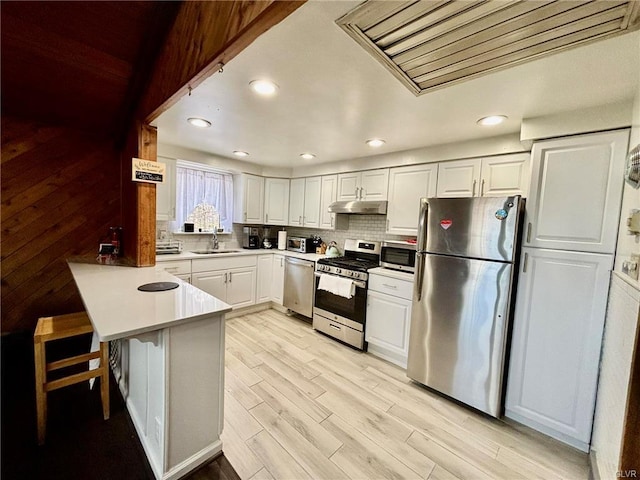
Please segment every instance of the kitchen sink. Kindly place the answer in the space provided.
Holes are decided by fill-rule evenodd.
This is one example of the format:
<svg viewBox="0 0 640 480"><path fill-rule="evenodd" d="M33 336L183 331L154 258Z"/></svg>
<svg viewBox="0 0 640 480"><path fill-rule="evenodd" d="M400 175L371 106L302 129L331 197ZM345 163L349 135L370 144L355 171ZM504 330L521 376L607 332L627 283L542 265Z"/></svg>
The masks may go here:
<svg viewBox="0 0 640 480"><path fill-rule="evenodd" d="M242 251L240 250L229 250L220 249L216 250L201 250L191 251L191 253L198 254L212 254L233 253Z"/></svg>

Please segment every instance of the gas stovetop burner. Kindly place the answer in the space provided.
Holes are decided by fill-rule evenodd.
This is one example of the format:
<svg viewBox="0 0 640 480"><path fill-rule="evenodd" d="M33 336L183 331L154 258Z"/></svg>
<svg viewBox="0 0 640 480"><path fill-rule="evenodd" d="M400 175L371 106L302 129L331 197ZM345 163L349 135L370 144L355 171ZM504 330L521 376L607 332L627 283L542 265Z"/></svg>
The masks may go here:
<svg viewBox="0 0 640 480"><path fill-rule="evenodd" d="M367 270L374 268L379 266L380 256L380 242L371 242L360 240L345 240L345 256L340 257L322 258L318 260L316 270L320 272L366 281L368 278Z"/></svg>
<svg viewBox="0 0 640 480"><path fill-rule="evenodd" d="M371 268L379 267L379 262L374 261L370 260L352 258L342 256L344 257L327 258L319 259L318 263L326 265L360 271L366 271Z"/></svg>

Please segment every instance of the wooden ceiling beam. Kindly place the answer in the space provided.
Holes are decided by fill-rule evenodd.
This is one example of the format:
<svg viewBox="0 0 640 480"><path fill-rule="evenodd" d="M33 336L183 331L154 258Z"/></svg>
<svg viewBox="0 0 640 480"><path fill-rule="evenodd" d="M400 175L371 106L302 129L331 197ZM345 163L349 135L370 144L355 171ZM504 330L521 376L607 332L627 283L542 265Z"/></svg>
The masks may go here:
<svg viewBox="0 0 640 480"><path fill-rule="evenodd" d="M291 1L263 1L183 2L176 19L158 59L148 87L138 109L138 118L148 123L152 121L213 73L219 69L219 65L227 63L263 33L281 21L307 1L305 0Z"/></svg>
<svg viewBox="0 0 640 480"><path fill-rule="evenodd" d="M176 17L157 58L149 80L130 122L121 165L124 233L125 237L125 255L137 266L155 265L155 185L130 181L131 157L137 157L155 161L157 152L157 133L150 123L183 96L218 69L219 65L227 63L263 33L278 23L302 5L305 1L236 1L182 2Z"/></svg>

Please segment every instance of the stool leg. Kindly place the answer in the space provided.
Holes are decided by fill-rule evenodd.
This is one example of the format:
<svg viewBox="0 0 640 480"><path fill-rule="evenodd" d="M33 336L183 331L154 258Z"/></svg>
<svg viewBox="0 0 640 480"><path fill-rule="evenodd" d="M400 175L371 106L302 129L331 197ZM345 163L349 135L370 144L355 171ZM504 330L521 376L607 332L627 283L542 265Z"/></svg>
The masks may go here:
<svg viewBox="0 0 640 480"><path fill-rule="evenodd" d="M38 445L44 445L46 430L47 406L47 395L45 390L46 376L45 344L41 342L36 342L34 345L34 352L35 374L37 422L37 427Z"/></svg>
<svg viewBox="0 0 640 480"><path fill-rule="evenodd" d="M103 416L105 420L108 420L110 415L109 392L109 342L101 342L100 345L101 356L100 361L100 367L102 371L100 379L101 397L103 412Z"/></svg>

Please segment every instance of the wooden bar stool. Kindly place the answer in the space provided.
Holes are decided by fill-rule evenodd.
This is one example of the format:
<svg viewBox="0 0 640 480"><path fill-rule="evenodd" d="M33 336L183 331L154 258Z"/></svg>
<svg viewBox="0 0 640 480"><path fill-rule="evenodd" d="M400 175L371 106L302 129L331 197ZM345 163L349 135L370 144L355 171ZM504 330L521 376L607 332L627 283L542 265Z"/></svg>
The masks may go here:
<svg viewBox="0 0 640 480"><path fill-rule="evenodd" d="M47 342L62 339L93 332L92 326L86 312L81 312L63 315L39 318L34 335L34 348L37 416L38 444L42 445L45 439L47 411L47 392L92 379L91 378L100 377L101 398L104 420L109 419L109 381L108 342L101 342L99 351L84 354L48 363L46 361L46 351L45 346ZM78 373L47 382L47 372L79 364L97 358L101 360L98 368Z"/></svg>

